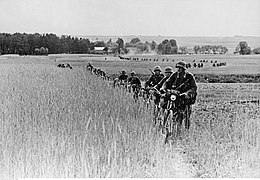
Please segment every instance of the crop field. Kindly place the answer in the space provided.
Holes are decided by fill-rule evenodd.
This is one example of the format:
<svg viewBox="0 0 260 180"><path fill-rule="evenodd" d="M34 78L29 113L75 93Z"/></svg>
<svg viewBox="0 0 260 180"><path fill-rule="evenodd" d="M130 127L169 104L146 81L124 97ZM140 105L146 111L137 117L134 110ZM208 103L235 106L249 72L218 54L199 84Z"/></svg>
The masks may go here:
<svg viewBox="0 0 260 180"><path fill-rule="evenodd" d="M100 177L230 177L260 177L260 103L244 102L240 100L260 100L260 83L228 83L198 83L198 96L197 101L194 105L191 120L191 129L187 132L184 128L180 138L166 145L162 142L164 138L152 125L152 107L147 107L141 100L135 103L130 94L119 89L112 88L110 83L90 74L84 67L89 61L95 66L104 69L110 74L117 73L122 68L139 72L143 69L148 73L147 67L153 67L156 63L123 61L113 57L106 57L70 55L57 55L53 56L41 57L27 56L22 57L12 56L0 56L0 166L1 178L15 178L24 177L31 178ZM60 62L68 62L72 64L73 69L55 67ZM257 57L251 57L251 62L257 62Z"/></svg>

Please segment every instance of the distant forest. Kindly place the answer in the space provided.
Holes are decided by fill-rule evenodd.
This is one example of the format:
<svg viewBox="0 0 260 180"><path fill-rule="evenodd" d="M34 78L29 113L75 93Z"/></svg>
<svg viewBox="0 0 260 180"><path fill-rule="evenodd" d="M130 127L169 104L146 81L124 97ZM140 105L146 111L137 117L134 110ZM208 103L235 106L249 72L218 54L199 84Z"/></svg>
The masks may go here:
<svg viewBox="0 0 260 180"><path fill-rule="evenodd" d="M0 54L9 54L32 55L40 53L44 54L71 53L89 53L90 49L94 47L96 43L92 43L87 39L79 38L64 35L60 37L54 34L42 34L37 33L33 34L19 33L12 34L4 33L0 33Z"/></svg>

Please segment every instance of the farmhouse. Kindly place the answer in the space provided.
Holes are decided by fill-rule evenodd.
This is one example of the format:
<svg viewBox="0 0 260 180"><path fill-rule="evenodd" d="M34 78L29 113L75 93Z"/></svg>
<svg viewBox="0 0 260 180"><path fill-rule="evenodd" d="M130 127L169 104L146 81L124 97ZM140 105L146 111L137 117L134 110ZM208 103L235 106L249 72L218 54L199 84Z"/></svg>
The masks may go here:
<svg viewBox="0 0 260 180"><path fill-rule="evenodd" d="M107 48L105 47L94 47L94 53L97 54L103 54L107 53Z"/></svg>

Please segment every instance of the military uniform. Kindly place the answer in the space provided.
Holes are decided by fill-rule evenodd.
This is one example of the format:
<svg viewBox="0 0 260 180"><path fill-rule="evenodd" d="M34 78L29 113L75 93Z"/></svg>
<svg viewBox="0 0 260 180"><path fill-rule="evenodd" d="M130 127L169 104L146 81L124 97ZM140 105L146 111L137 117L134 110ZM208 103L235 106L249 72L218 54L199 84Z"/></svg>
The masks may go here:
<svg viewBox="0 0 260 180"><path fill-rule="evenodd" d="M146 87L153 87L159 83L164 77L164 75L162 74L156 75L158 74L154 74L146 81L145 86Z"/></svg>
<svg viewBox="0 0 260 180"><path fill-rule="evenodd" d="M124 81L128 79L128 75L126 74L122 74L117 78L121 81Z"/></svg>
<svg viewBox="0 0 260 180"><path fill-rule="evenodd" d="M136 84L136 85L141 86L141 83L140 79L136 76L132 76L128 78L128 81L131 85Z"/></svg>
<svg viewBox="0 0 260 180"><path fill-rule="evenodd" d="M177 90L181 93L187 93L187 96L190 101L189 100L189 104L194 104L195 102L196 97L197 93L197 87L194 76L189 72L188 73L187 71L181 74L180 74L177 72L173 73L164 83L162 88L165 89L172 89Z"/></svg>
<svg viewBox="0 0 260 180"><path fill-rule="evenodd" d="M169 77L165 77L154 87L158 90L160 90L165 82Z"/></svg>

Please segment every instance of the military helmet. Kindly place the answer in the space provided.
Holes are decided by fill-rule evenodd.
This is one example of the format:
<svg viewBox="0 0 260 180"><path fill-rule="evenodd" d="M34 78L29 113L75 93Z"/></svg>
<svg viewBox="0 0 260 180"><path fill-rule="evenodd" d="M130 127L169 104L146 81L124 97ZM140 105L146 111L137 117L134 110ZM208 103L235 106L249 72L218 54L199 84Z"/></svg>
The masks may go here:
<svg viewBox="0 0 260 180"><path fill-rule="evenodd" d="M186 69L186 63L183 61L179 61L178 63L177 61L176 68L179 67Z"/></svg>
<svg viewBox="0 0 260 180"><path fill-rule="evenodd" d="M173 68L169 66L165 68L165 73L173 73Z"/></svg>
<svg viewBox="0 0 260 180"><path fill-rule="evenodd" d="M161 67L159 66L155 66L153 71L155 72L156 71L160 71L161 73Z"/></svg>
<svg viewBox="0 0 260 180"><path fill-rule="evenodd" d="M130 71L132 72L129 74L134 75L136 74L135 71Z"/></svg>
<svg viewBox="0 0 260 180"><path fill-rule="evenodd" d="M122 73L126 73L126 70L124 69L123 68Z"/></svg>

